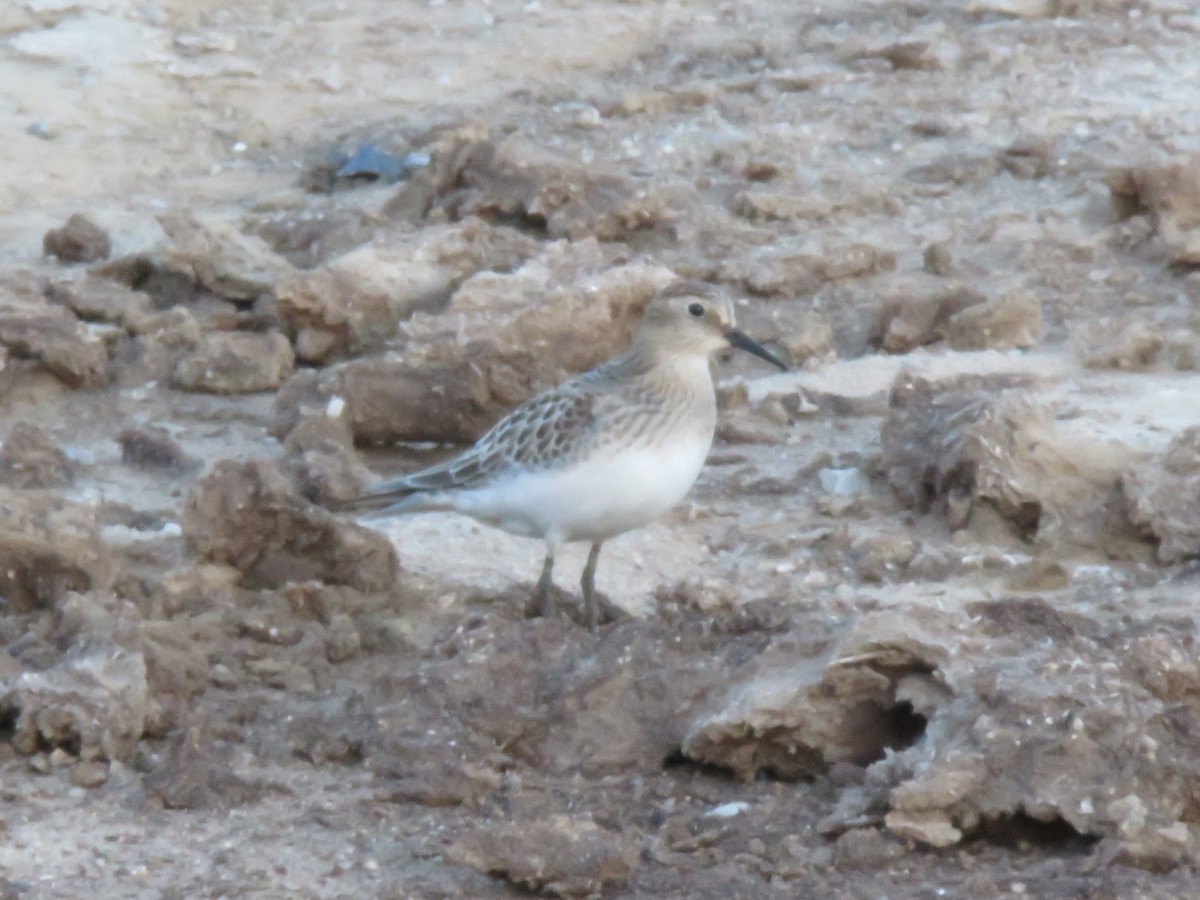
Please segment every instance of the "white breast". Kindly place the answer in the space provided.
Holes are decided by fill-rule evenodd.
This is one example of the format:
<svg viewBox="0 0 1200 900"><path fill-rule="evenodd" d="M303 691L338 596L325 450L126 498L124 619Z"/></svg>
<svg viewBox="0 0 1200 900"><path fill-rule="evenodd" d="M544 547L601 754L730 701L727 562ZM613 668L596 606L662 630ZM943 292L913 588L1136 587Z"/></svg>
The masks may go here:
<svg viewBox="0 0 1200 900"><path fill-rule="evenodd" d="M657 446L629 449L589 459L562 469L513 473L484 488L463 492L455 497L455 509L512 533L556 541L601 541L659 518L684 498L700 473L711 443L711 436L688 434Z"/></svg>

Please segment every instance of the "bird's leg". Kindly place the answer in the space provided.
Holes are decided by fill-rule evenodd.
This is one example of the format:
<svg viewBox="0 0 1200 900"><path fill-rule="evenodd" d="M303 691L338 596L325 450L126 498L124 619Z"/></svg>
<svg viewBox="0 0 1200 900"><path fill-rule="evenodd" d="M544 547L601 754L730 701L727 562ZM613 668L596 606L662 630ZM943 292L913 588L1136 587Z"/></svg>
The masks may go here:
<svg viewBox="0 0 1200 900"><path fill-rule="evenodd" d="M597 634L599 617L598 605L595 594L595 573L602 542L597 542L592 544L590 552L582 574L581 585L587 616L589 631L593 634Z"/></svg>
<svg viewBox="0 0 1200 900"><path fill-rule="evenodd" d="M554 606L552 573L554 563L555 545L547 543L546 554L537 587L539 611L544 618L552 615Z"/></svg>

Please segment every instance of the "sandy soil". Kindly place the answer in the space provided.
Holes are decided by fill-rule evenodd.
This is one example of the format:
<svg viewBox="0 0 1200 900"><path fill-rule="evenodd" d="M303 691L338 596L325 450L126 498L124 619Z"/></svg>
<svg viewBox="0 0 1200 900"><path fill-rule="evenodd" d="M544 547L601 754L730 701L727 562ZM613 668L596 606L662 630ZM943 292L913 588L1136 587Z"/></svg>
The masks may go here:
<svg viewBox="0 0 1200 900"><path fill-rule="evenodd" d="M1200 668L1195 659L1200 503L1197 311L1200 306L1200 7L1180 0L1080 3L1051 0L826 4L466 0L231 3L214 0L13 0L0 10L0 455L0 724L0 893L7 897L490 897L528 893L620 897L1188 897L1200 894ZM542 547L448 515L355 526L314 506L381 475L429 461L527 395L621 346L644 299L670 274L714 280L738 298L742 327L796 364L775 376L748 357L718 361L722 422L709 464L689 500L665 520L608 544L597 580L615 619L594 639L578 623L573 597L586 549L569 547L555 573L569 613L547 620L525 615ZM341 161L364 143L430 160L393 184L333 177ZM110 239L102 258L73 262L45 253L43 235L82 212ZM138 452L127 429L166 449Z"/></svg>

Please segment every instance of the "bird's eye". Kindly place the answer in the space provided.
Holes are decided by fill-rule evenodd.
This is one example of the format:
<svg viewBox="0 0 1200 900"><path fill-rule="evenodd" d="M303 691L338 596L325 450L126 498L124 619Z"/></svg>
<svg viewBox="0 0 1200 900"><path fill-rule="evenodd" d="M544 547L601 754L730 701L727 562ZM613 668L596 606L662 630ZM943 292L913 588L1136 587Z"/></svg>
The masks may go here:
<svg viewBox="0 0 1200 900"><path fill-rule="evenodd" d="M704 306L700 303L691 303L688 307L688 312L695 317L701 317L704 313Z"/></svg>

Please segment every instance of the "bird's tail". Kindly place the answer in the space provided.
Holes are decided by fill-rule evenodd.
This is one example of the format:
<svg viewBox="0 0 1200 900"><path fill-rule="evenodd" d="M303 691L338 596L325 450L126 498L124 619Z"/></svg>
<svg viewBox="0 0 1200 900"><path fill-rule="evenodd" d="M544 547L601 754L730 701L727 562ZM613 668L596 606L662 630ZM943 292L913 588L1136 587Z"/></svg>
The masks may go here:
<svg viewBox="0 0 1200 900"><path fill-rule="evenodd" d="M430 491L413 485L405 478L378 484L359 496L328 504L327 508L332 512L365 514L371 518L385 516L452 508L441 492Z"/></svg>

